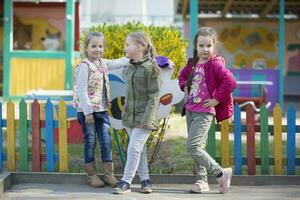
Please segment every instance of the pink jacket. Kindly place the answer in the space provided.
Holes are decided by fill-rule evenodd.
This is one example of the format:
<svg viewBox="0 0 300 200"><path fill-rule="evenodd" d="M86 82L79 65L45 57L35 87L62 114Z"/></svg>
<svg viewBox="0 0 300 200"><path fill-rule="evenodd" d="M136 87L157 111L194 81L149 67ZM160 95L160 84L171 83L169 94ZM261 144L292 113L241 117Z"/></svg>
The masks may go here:
<svg viewBox="0 0 300 200"><path fill-rule="evenodd" d="M207 87L210 94L211 98L214 98L220 102L215 108L216 112L216 118L218 122L222 121L231 117L233 114L234 109L232 92L236 86L236 81L233 75L225 66L225 59L220 56L215 56L205 63L204 69ZM192 70L192 59L190 58L186 66L182 69L178 78L180 87L182 91L183 91Z"/></svg>

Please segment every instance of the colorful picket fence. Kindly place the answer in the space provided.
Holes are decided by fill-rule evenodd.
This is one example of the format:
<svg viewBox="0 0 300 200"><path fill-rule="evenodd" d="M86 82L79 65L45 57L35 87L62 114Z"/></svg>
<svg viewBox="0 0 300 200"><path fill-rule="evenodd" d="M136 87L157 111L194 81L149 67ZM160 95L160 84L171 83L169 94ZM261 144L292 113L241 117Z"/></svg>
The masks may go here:
<svg viewBox="0 0 300 200"><path fill-rule="evenodd" d="M58 120L54 120L54 116L53 111L54 107L53 103L49 100L44 104L45 108L45 119L41 119L40 112L41 106L37 100L34 100L30 107L31 111L31 119L27 119L28 106L23 98L19 104L19 119L15 120L15 105L11 100L7 104L7 119L2 119L2 105L0 102L0 122L1 126L0 131L0 171L3 171L3 161L6 161L6 167L8 171L15 171L17 165L16 161L19 161L20 171L31 171L37 172L44 171L52 172L55 171L55 165L57 161L59 163L58 172L68 172L67 131L68 125L66 107L66 103L61 100L58 105ZM54 132L55 127L59 129L58 155L55 153ZM3 135L2 128L7 127L6 143L7 151L3 153ZM41 145L41 128L45 128L45 149L44 151ZM30 149L28 142L28 134L31 130L32 136L31 154ZM45 170L41 169L44 161L47 165ZM17 149L16 147L16 138L19 137L19 144ZM31 160L32 169L29 170L29 164ZM17 128L19 131L17 136L16 133Z"/></svg>
<svg viewBox="0 0 300 200"><path fill-rule="evenodd" d="M247 175L256 175L256 169L259 164L261 168L261 174L270 174L270 167L274 165L274 175L283 175L283 166L286 165L288 175L295 175L296 166L300 166L300 158L296 156L296 133L300 133L300 125L296 125L296 109L291 105L287 110L287 125L282 125L282 111L278 103L273 110L273 118L274 122L273 125L269 125L268 116L269 116L267 108L263 105L260 109L260 113L256 113L250 104L246 109L246 123L242 124L241 113L241 109L237 104L235 107L233 124L229 124L228 119L218 124L213 123L208 136L208 141L207 150L210 155L221 163L222 167L234 166L235 175L242 175L243 171L243 166L247 166ZM216 142L215 135L216 131L221 131L220 157L216 157ZM229 150L229 133L234 133L234 155L230 155ZM256 132L260 133L259 143L260 141L260 155L256 155L255 138L255 134ZM242 157L242 134L246 133L246 156ZM287 151L286 155L283 155L283 146L282 133L287 133L286 143ZM270 153L273 151L269 148L270 144L269 133L273 133L273 148L274 156L270 157ZM259 116L259 122L256 121L256 116Z"/></svg>
<svg viewBox="0 0 300 200"><path fill-rule="evenodd" d="M287 108L287 125L282 125L282 111L279 105L276 105L273 111L274 122L272 126L268 120L269 114L265 106L261 106L260 113L255 113L251 106L246 107L246 124L242 123L240 106L235 106L234 120L231 124L227 119L220 124L213 123L208 135L208 139L207 152L214 158L221 163L222 167L233 166L235 175L242 175L246 166L248 176L257 174L256 169L260 164L261 170L261 174L270 174L270 167L274 166L276 175L283 175L283 169L286 165L287 175L295 175L296 166L300 166L300 158L296 156L296 144L295 137L297 132L300 133L300 126L296 124L296 110L292 107ZM68 145L67 138L69 122L67 118L67 113L66 104L62 99L58 104L58 117L54 119L54 104L49 100L44 104L40 104L36 99L29 105L22 99L19 104L19 119L15 120L15 105L11 100L7 104L7 119L2 119L2 105L0 102L0 122L1 126L0 131L0 170L2 172L5 160L7 171L16 171L18 165L18 170L23 171L45 171L52 172L56 171L56 166L58 162L58 172L68 172ZM260 132L260 155L256 155L255 140L255 133ZM287 132L287 154L283 156L283 148L282 133ZM234 153L230 156L230 149L229 134L234 132ZM58 128L59 136L58 147L55 151L54 133L54 128ZM242 156L242 134L246 134L246 155ZM216 134L217 130L221 132L220 148L216 150ZM269 147L270 143L269 135L270 131L274 134L273 139L273 148L274 156L270 156L272 151ZM41 146L41 130L43 127L45 131L45 145ZM3 140L2 127L7 127L6 141ZM45 114L44 118L40 115L42 106L45 106ZM29 144L28 135L31 131L32 135L32 144ZM30 119L27 119L27 113L30 109ZM3 147L6 143L6 152L3 152ZM259 122L256 121L256 115L259 115ZM47 163L45 169L43 169L43 163ZM216 156L219 149L221 156ZM15 145L18 138L19 144ZM31 163L32 169L28 169Z"/></svg>

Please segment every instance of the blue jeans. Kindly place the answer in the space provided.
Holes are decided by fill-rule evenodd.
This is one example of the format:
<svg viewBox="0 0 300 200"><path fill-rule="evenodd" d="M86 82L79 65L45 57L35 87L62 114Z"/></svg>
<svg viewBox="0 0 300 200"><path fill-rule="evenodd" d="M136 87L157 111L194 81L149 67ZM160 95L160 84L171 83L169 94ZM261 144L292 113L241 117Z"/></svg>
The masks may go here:
<svg viewBox="0 0 300 200"><path fill-rule="evenodd" d="M111 136L109 131L110 127L110 122L106 111L102 112L94 112L93 115L94 119L94 123L88 125L85 121L85 116L83 112L77 112L77 117L80 124L81 124L84 135L84 162L87 163L93 162L95 159L94 155L95 151L96 143L96 137L98 136L99 143L101 148L101 158L102 162L112 162L112 151Z"/></svg>

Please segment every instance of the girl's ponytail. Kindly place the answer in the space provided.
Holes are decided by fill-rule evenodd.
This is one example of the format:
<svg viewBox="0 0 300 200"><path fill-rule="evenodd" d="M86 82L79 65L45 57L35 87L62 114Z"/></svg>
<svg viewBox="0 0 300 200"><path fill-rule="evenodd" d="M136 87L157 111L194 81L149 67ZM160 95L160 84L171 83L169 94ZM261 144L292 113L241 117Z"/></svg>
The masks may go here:
<svg viewBox="0 0 300 200"><path fill-rule="evenodd" d="M147 45L149 55L152 61L154 71L154 75L159 75L160 71L160 69L157 63L155 58L156 54L156 51L154 47L150 42L148 45L148 47Z"/></svg>
<svg viewBox="0 0 300 200"><path fill-rule="evenodd" d="M190 74L189 75L189 76L187 80L187 85L186 83L188 91L188 92L190 91L193 77L194 71L195 71L195 67L197 63L199 60L198 53L196 49L197 48L194 48L192 62L192 70Z"/></svg>
<svg viewBox="0 0 300 200"><path fill-rule="evenodd" d="M160 69L155 59L156 54L156 50L152 43L152 42L149 36L145 32L141 31L136 31L138 32L133 32L126 36L129 37L135 42L140 45L144 48L144 56L148 56L152 61L153 67L154 75L158 75L160 73Z"/></svg>

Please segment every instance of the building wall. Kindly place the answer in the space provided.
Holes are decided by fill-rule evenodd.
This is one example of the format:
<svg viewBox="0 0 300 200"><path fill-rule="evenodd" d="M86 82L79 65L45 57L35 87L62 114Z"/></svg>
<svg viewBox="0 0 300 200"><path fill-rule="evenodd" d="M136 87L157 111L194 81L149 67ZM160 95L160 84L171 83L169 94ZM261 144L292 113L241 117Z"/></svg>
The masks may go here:
<svg viewBox="0 0 300 200"><path fill-rule="evenodd" d="M93 25L104 23L115 23L122 24L131 21L139 21L145 24L160 25L171 25L174 23L175 7L175 1L173 0L114 0L106 1L108 0L85 0L80 2L81 9L80 10L82 23L81 24L81 28L87 28Z"/></svg>
<svg viewBox="0 0 300 200"><path fill-rule="evenodd" d="M279 36L279 21L247 20L236 20L204 19L200 19L199 27L204 26L211 26L217 31L219 40L222 45L221 52L226 58L228 66L234 68L255 68L274 69L278 68ZM286 21L285 28L285 73L300 73L300 21ZM185 35L187 39L189 35L189 21L185 21Z"/></svg>

